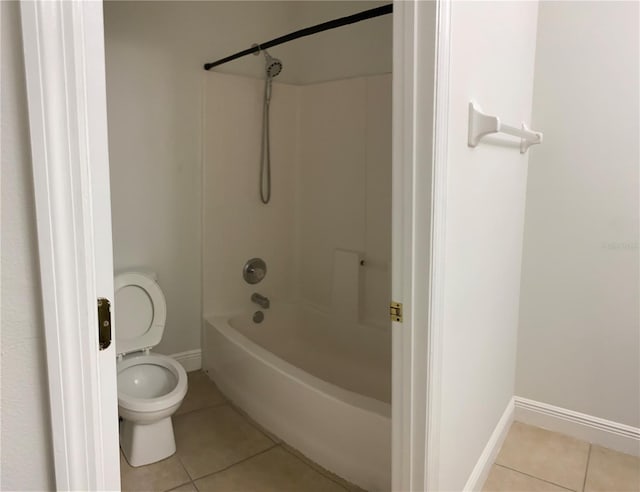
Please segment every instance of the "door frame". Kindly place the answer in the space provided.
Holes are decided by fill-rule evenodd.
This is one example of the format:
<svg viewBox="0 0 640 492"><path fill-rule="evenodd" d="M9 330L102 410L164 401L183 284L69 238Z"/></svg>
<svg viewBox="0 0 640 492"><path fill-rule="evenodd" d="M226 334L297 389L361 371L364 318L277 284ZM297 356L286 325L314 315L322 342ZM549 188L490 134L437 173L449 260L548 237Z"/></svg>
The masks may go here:
<svg viewBox="0 0 640 492"><path fill-rule="evenodd" d="M450 0L432 2L395 0L394 4L393 119L392 298L403 303L404 319L402 323L392 322L393 351L392 444L392 491L439 490L438 469L441 388L440 383L442 341L447 177L448 107L450 34Z"/></svg>
<svg viewBox="0 0 640 492"><path fill-rule="evenodd" d="M113 280L103 24L102 3L93 1L77 2L21 1L21 17L34 187L50 409L56 490L120 490L115 342L103 350L99 350L97 297L113 300Z"/></svg>
<svg viewBox="0 0 640 492"><path fill-rule="evenodd" d="M119 490L117 406L114 346L98 353L96 297L113 298L113 283L101 287L96 276L112 270L110 214L107 227L96 219L104 220L105 204L110 205L108 163L103 17L101 1L53 2L46 0L32 0L21 4L36 206L56 484L58 489ZM442 343L447 172L450 1L394 0L393 39L393 116L392 297L403 304L404 322L392 322L393 363L392 428L392 491L438 490L439 411L441 396L440 379ZM108 243L108 259L96 252L104 252L96 242L97 231L103 246Z"/></svg>

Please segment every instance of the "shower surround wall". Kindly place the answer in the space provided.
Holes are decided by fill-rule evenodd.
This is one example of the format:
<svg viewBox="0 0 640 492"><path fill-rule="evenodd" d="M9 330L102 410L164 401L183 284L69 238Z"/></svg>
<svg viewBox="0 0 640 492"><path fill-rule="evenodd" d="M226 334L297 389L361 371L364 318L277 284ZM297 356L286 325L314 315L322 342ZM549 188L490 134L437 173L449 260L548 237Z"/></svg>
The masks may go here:
<svg viewBox="0 0 640 492"><path fill-rule="evenodd" d="M274 83L271 108L271 128L272 196L269 205L261 204L259 197L259 168L264 81L240 76L212 73L205 76L205 104L203 128L204 155L203 204L203 270L204 314L225 314L249 308L251 293L259 292L275 301L293 296L294 274L293 250L295 217L295 199L298 107L298 90L296 86ZM259 285L247 285L242 278L242 268L247 259L259 256L266 261L268 274Z"/></svg>
<svg viewBox="0 0 640 492"><path fill-rule="evenodd" d="M339 284L334 286L335 276L342 275L339 254L346 251L361 253L364 264L360 269L359 319L366 323L381 326L388 326L388 305L390 297L391 215L391 74L303 86L300 91L299 211L297 247L299 255L298 267L300 292L303 299L323 308L338 308L337 303L342 302ZM343 292L347 297L356 293Z"/></svg>
<svg viewBox="0 0 640 492"><path fill-rule="evenodd" d="M348 289L346 303L354 302L357 316L362 322L382 328L387 326L386 308L390 295L390 271L391 75L369 76L302 86L275 83L271 108L272 168L272 202L267 206L259 202L258 189L263 80L211 73L205 79L203 214L203 311L206 315L228 313L252 308L249 297L256 291L275 300L294 300L306 302L326 312L335 308L336 296L332 295L335 275L345 275L358 292ZM268 275L260 285L250 286L241 280L243 262L255 256L262 257L268 264ZM350 279L339 261L350 262L364 260L364 265L358 265Z"/></svg>

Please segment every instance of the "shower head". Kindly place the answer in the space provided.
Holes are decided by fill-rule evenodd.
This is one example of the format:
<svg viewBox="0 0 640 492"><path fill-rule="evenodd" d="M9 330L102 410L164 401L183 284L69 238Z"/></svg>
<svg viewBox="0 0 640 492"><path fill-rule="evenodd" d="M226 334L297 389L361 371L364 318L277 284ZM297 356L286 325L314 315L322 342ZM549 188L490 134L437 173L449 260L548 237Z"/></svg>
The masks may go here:
<svg viewBox="0 0 640 492"><path fill-rule="evenodd" d="M273 78L277 76L282 71L283 65L279 59L271 57L271 55L264 48L263 52L265 57L266 65L266 74L268 78Z"/></svg>

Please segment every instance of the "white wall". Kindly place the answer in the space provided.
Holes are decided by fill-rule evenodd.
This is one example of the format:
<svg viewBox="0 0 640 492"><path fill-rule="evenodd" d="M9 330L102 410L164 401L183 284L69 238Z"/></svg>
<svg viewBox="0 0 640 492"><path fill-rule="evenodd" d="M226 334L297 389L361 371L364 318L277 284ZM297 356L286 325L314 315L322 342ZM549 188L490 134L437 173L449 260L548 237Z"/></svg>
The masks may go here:
<svg viewBox="0 0 640 492"><path fill-rule="evenodd" d="M54 478L44 339L35 219L35 208L31 164L26 94L18 2L0 2L1 30L1 146L2 172L1 195L1 309L1 397L0 401L1 423L0 490L53 490Z"/></svg>
<svg viewBox="0 0 640 492"><path fill-rule="evenodd" d="M163 353L173 353L198 348L200 344L201 287L201 200L200 196L202 91L205 63L297 29L376 6L385 2L307 2L265 1L251 2L213 2L105 2L105 29L114 252L115 270L143 267L157 271L168 303L167 325L163 340L156 350ZM285 65L278 82L304 83L391 71L391 15L273 48L271 54L282 59ZM250 56L219 68L220 72L263 77L264 59Z"/></svg>
<svg viewBox="0 0 640 492"><path fill-rule="evenodd" d="M473 149L467 147L468 101L474 100L487 112L497 114L507 123L530 121L536 36L537 2L460 2L451 4L451 46L446 245L441 421L439 463L439 490L456 491L462 490L478 459L513 395L514 390L522 241L528 156L519 154L517 138L505 137L503 141L514 142L512 146L486 142Z"/></svg>
<svg viewBox="0 0 640 492"><path fill-rule="evenodd" d="M541 2L539 15L533 117L535 125L545 132L545 143L534 151L531 156L527 192L516 391L517 395L640 428L640 386L639 191L640 134L639 79L640 52L639 23L640 8L638 2Z"/></svg>

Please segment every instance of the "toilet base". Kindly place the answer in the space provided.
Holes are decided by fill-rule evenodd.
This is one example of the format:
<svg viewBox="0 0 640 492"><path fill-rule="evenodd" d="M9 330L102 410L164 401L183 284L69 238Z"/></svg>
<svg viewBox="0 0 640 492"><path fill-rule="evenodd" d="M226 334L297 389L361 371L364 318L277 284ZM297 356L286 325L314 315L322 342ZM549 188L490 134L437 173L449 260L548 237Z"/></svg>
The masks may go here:
<svg viewBox="0 0 640 492"><path fill-rule="evenodd" d="M127 461L131 466L136 467L142 466L162 460L174 454L176 450L175 440L172 423L171 415L158 421L147 424L135 423L129 420L123 420L120 430L120 445Z"/></svg>

